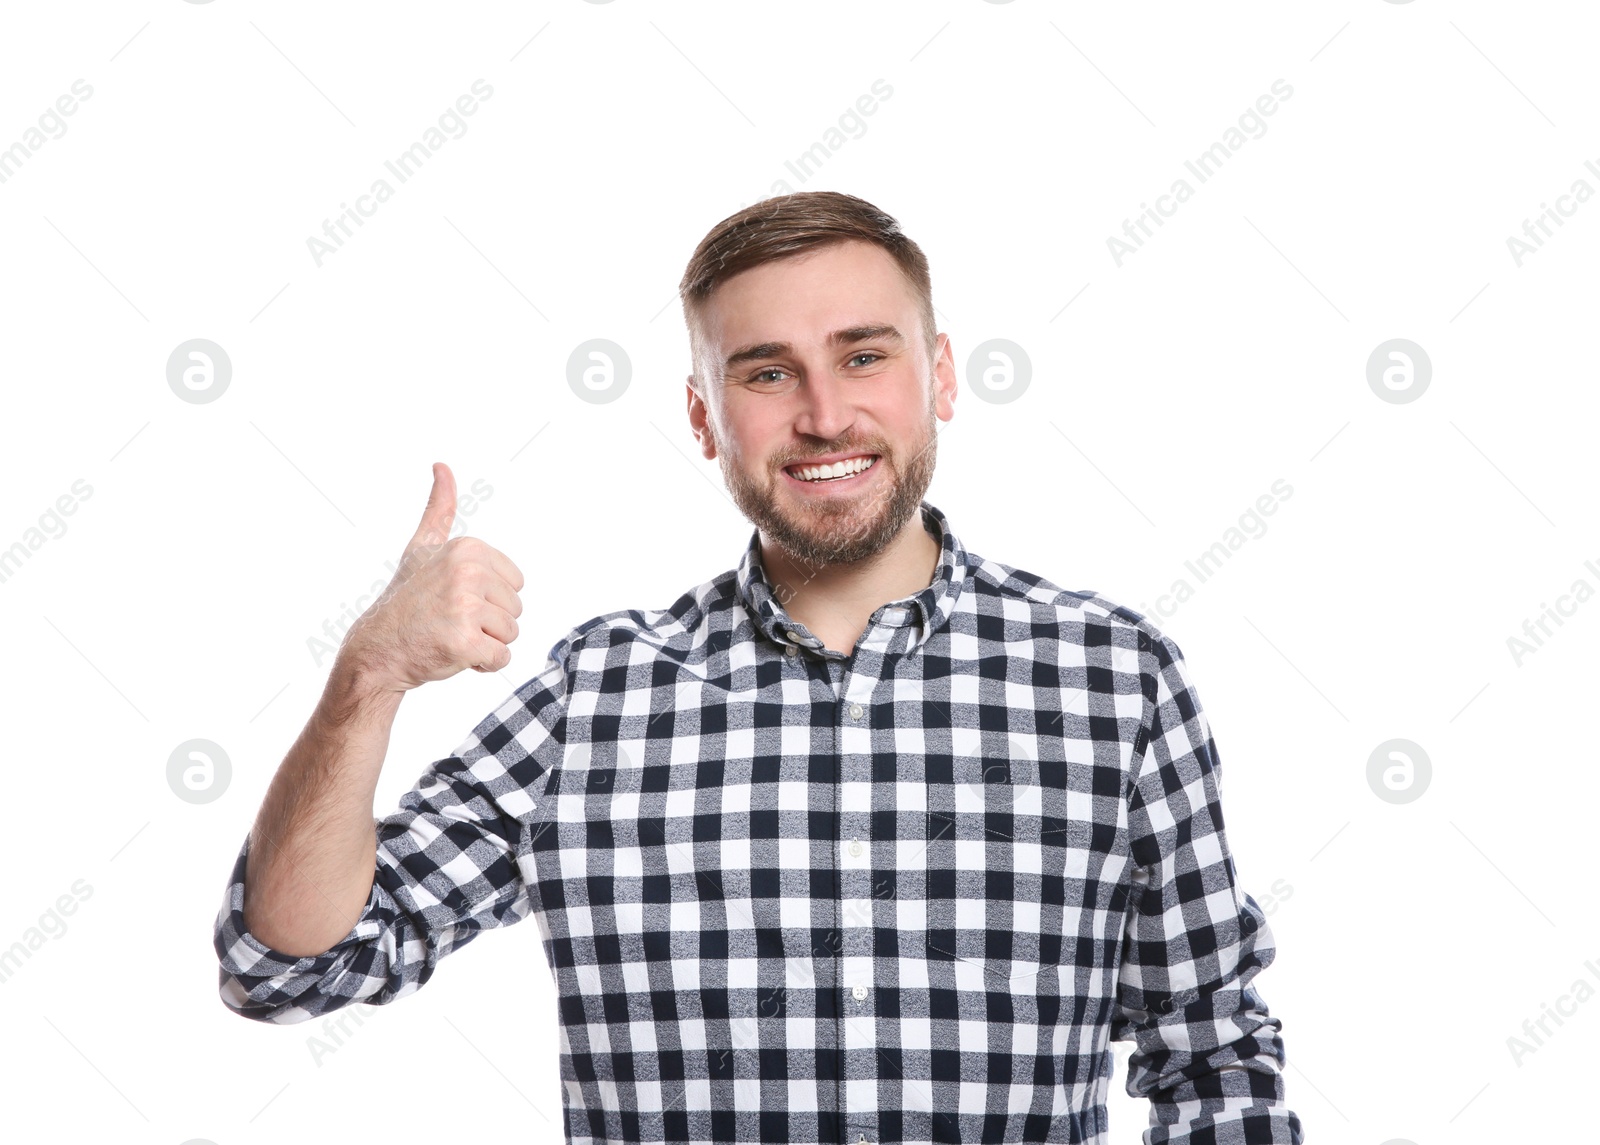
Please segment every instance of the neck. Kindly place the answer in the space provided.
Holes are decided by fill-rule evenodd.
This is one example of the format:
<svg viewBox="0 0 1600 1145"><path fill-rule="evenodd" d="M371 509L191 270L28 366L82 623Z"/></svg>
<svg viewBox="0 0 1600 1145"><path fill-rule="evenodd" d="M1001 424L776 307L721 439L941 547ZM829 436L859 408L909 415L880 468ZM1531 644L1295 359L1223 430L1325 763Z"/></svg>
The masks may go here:
<svg viewBox="0 0 1600 1145"><path fill-rule="evenodd" d="M913 595L931 584L941 551L939 542L926 530L919 507L890 544L874 556L856 562L811 567L793 559L787 551L761 536L762 565L778 599L786 611L821 639L827 647L850 653L874 610L886 603Z"/></svg>

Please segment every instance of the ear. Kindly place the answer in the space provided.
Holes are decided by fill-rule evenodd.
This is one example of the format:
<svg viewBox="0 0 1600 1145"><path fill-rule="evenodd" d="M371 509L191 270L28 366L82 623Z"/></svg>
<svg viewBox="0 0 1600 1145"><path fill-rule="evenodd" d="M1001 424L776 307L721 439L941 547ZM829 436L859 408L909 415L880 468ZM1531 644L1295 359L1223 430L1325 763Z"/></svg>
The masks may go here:
<svg viewBox="0 0 1600 1145"><path fill-rule="evenodd" d="M934 370L934 383L937 417L947 422L953 418L954 411L953 407L959 387L948 334L939 333L936 340Z"/></svg>
<svg viewBox="0 0 1600 1145"><path fill-rule="evenodd" d="M691 373L686 379L687 411L692 430L705 458L709 460L717 457L714 437L708 423L711 412L696 385L695 377Z"/></svg>

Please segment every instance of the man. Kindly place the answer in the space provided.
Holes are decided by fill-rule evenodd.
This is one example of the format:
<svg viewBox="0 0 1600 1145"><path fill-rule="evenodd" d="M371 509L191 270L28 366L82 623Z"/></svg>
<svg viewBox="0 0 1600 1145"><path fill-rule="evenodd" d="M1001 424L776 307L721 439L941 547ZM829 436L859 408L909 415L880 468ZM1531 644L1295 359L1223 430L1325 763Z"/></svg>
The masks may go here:
<svg viewBox="0 0 1600 1145"><path fill-rule="evenodd" d="M935 333L927 261L890 216L851 196L815 191L766 200L721 222L698 246L681 284L695 370L686 389L690 427L756 530L738 565L657 610L614 611L579 624L554 646L544 669L489 715L373 828L371 797L403 692L466 668L499 670L518 631L522 575L504 555L471 537L448 540L455 484L444 465L394 583L347 634L317 710L282 765L238 857L216 929L223 1001L248 1018L295 1023L358 1000L381 1005L421 988L442 957L488 929L535 916L558 989L567 1137L570 1142L1105 1142L1111 1038L1134 1040L1127 1088L1153 1102L1146 1142L1300 1142L1299 1119L1284 1106L1280 1026L1250 982L1275 954L1264 914L1236 883L1219 804L1217 751L1178 646L1137 613L968 552L925 495L934 469L936 420L950 420L958 386L948 336Z"/></svg>

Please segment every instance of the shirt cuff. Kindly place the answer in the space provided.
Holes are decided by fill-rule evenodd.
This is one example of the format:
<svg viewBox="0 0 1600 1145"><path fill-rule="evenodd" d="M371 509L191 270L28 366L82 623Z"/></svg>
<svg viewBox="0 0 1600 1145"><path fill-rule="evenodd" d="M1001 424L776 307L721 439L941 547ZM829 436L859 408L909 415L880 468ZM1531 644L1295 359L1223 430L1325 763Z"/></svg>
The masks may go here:
<svg viewBox="0 0 1600 1145"><path fill-rule="evenodd" d="M316 988L319 981L354 947L367 943L382 932L378 918L383 892L375 880L362 914L348 933L324 952L316 955L290 955L261 942L246 926L243 910L245 879L250 842L248 833L238 853L214 926L214 948L219 960L219 993L224 1004L243 1016L285 1024L308 1020L327 1008L327 998ZM304 994L306 1003L316 999L315 1009L295 1003Z"/></svg>

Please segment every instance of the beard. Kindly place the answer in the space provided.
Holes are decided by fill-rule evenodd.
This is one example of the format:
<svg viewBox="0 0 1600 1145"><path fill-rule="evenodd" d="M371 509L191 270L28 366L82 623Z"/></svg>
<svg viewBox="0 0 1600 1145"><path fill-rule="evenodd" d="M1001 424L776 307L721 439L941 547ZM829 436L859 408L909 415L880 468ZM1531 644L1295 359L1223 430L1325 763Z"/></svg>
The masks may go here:
<svg viewBox="0 0 1600 1145"><path fill-rule="evenodd" d="M854 452L878 454L871 468L887 467L879 488L860 497L785 509L780 503L779 486L789 479L781 472L784 465L802 462L804 457L783 458L773 465L764 482L747 475L717 442L717 454L726 484L736 505L764 537L781 548L797 564L808 568L865 561L883 551L919 510L936 468L936 410L930 393L924 436L900 458L882 438L847 438L812 453ZM715 442L715 429L707 422Z"/></svg>

